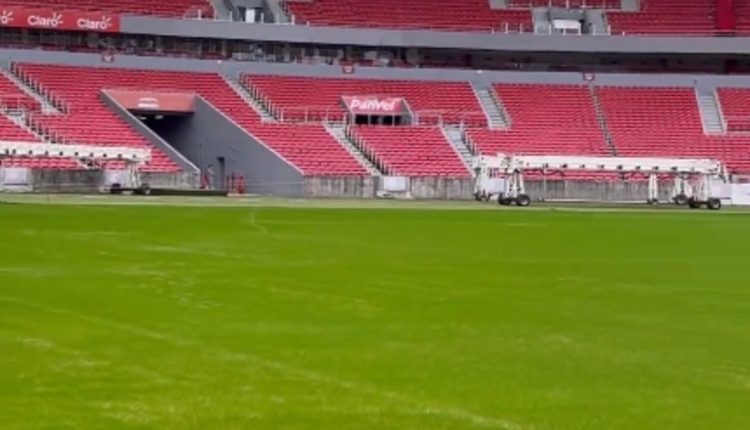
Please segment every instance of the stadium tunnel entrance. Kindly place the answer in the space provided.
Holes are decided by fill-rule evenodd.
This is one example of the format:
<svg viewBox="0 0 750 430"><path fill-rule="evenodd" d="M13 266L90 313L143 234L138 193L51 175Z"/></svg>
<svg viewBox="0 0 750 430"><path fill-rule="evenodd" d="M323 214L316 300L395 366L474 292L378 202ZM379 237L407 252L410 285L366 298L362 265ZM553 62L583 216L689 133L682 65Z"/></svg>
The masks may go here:
<svg viewBox="0 0 750 430"><path fill-rule="evenodd" d="M199 176L201 186L206 189L294 196L302 194L303 178L300 171L234 122L226 115L195 93L167 93L172 100L176 94L181 101L175 105L167 102L158 92L125 91L130 98L123 99L115 90L103 90L103 101L127 123L156 148L167 155L185 172L191 172Z"/></svg>

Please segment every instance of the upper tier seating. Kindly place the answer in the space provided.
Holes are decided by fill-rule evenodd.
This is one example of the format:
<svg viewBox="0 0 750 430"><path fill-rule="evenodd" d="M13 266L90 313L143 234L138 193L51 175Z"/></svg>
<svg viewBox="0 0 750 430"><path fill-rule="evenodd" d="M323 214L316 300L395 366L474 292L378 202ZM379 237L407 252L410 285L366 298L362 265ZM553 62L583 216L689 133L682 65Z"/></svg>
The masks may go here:
<svg viewBox="0 0 750 430"><path fill-rule="evenodd" d="M396 176L430 176L469 177L469 172L456 152L448 142L440 129L435 127L371 126L352 127L351 132L356 138L364 152L379 161L380 165L384 166L388 174Z"/></svg>
<svg viewBox="0 0 750 430"><path fill-rule="evenodd" d="M325 119L341 120L346 114L341 100L341 96L364 96L373 95L389 97L403 97L417 117L420 124L435 124L440 121L457 124L462 123L474 126L486 126L486 119L470 85L466 82L440 82L352 79L346 79L249 75L243 75L242 80L244 85L250 88L269 103L278 116L288 120L308 120L319 121Z"/></svg>
<svg viewBox="0 0 750 430"><path fill-rule="evenodd" d="M509 130L471 130L470 135L479 152L486 154L506 153L517 154L594 155L601 156L609 155L604 136L597 119L593 101L586 86L578 85L568 85L498 84L493 87L504 106L511 123Z"/></svg>
<svg viewBox="0 0 750 430"><path fill-rule="evenodd" d="M605 87L598 90L608 127L617 150L620 156L657 157L717 158L726 163L730 171L746 173L750 171L750 137L732 135L706 136L703 131L701 119L694 90L689 88Z"/></svg>
<svg viewBox="0 0 750 430"><path fill-rule="evenodd" d="M621 5L621 0L509 0L508 3L509 7L520 8L545 7L578 8L616 9L620 9Z"/></svg>
<svg viewBox="0 0 750 430"><path fill-rule="evenodd" d="M32 7L44 7L60 9L68 9L102 11L113 13L141 15L150 15L170 17L181 17L185 16L194 17L200 16L208 18L214 16L213 8L208 1L204 0L80 0L43 0L39 1L29 0L12 0L2 3L7 6L12 5Z"/></svg>
<svg viewBox="0 0 750 430"><path fill-rule="evenodd" d="M750 89L728 88L721 88L717 90L724 118L726 122L728 131L735 131L750 132Z"/></svg>
<svg viewBox="0 0 750 430"><path fill-rule="evenodd" d="M607 12L607 18L614 34L674 34L697 35L711 35L715 30L715 0L640 0L641 12L617 12L611 11Z"/></svg>
<svg viewBox="0 0 750 430"><path fill-rule="evenodd" d="M455 31L506 31L506 24L509 31L516 32L533 32L531 12L527 10L491 10L487 0L413 0L409 1L399 0L314 0L309 2L305 1L287 1L286 5L293 14L298 23L310 23L314 25L368 27L402 29L426 28Z"/></svg>
<svg viewBox="0 0 750 430"><path fill-rule="evenodd" d="M331 137L321 125L299 126L284 124L262 124L260 118L238 94L228 86L219 74L203 73L140 70L23 64L17 67L25 77L41 84L57 98L65 101L69 110L67 115L55 116L47 115L39 117L40 123L48 129L74 143L144 146L151 147L148 142L125 123L100 100L100 91L107 88L194 92L199 94L307 175L363 175L367 172L348 152ZM160 171L175 171L177 167L166 155L152 147L154 161L146 169Z"/></svg>
<svg viewBox="0 0 750 430"><path fill-rule="evenodd" d="M736 29L738 33L745 35L750 34L750 0L733 0L734 10L734 14L736 22Z"/></svg>

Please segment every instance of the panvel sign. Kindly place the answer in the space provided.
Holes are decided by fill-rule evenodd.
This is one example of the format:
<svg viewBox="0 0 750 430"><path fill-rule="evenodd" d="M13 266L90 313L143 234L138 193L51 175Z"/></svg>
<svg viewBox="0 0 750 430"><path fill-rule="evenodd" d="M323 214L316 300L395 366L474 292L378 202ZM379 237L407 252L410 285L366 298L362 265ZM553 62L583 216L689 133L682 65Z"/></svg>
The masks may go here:
<svg viewBox="0 0 750 430"><path fill-rule="evenodd" d="M357 115L388 115L397 116L402 114L403 110L403 98L394 98L371 96L342 96L343 102L351 113Z"/></svg>
<svg viewBox="0 0 750 430"><path fill-rule="evenodd" d="M12 6L0 6L0 27L33 28L57 30L85 31L115 33L120 31L121 25L121 20L119 15L102 12L71 10L61 10L46 8L32 8Z"/></svg>
<svg viewBox="0 0 750 430"><path fill-rule="evenodd" d="M194 106L195 94L189 93L180 93L133 90L123 90L107 89L102 91L128 111L164 113L194 113Z"/></svg>

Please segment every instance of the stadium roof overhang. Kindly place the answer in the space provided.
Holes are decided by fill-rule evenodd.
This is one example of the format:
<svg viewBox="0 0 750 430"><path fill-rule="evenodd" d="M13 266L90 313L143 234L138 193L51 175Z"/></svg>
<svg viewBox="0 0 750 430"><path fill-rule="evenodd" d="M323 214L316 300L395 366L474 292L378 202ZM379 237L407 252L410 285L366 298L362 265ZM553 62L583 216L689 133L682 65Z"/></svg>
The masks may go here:
<svg viewBox="0 0 750 430"><path fill-rule="evenodd" d="M313 44L401 47L499 51L535 52L629 53L638 54L750 54L750 37L690 37L646 36L556 36L525 34L506 34L446 32L423 30L354 29L350 28L322 27L200 20L187 20L132 16L124 16L120 27L123 33L185 37Z"/></svg>

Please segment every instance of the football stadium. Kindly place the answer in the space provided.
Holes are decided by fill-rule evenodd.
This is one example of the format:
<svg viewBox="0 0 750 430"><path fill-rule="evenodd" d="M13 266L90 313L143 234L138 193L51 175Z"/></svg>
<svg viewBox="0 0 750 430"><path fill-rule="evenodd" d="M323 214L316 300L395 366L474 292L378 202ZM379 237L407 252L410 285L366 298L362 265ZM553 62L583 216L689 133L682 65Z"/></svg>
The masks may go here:
<svg viewBox="0 0 750 430"><path fill-rule="evenodd" d="M750 0L17 0L0 3L0 429L168 429L537 430L750 429L750 271L744 268L750 231Z"/></svg>

